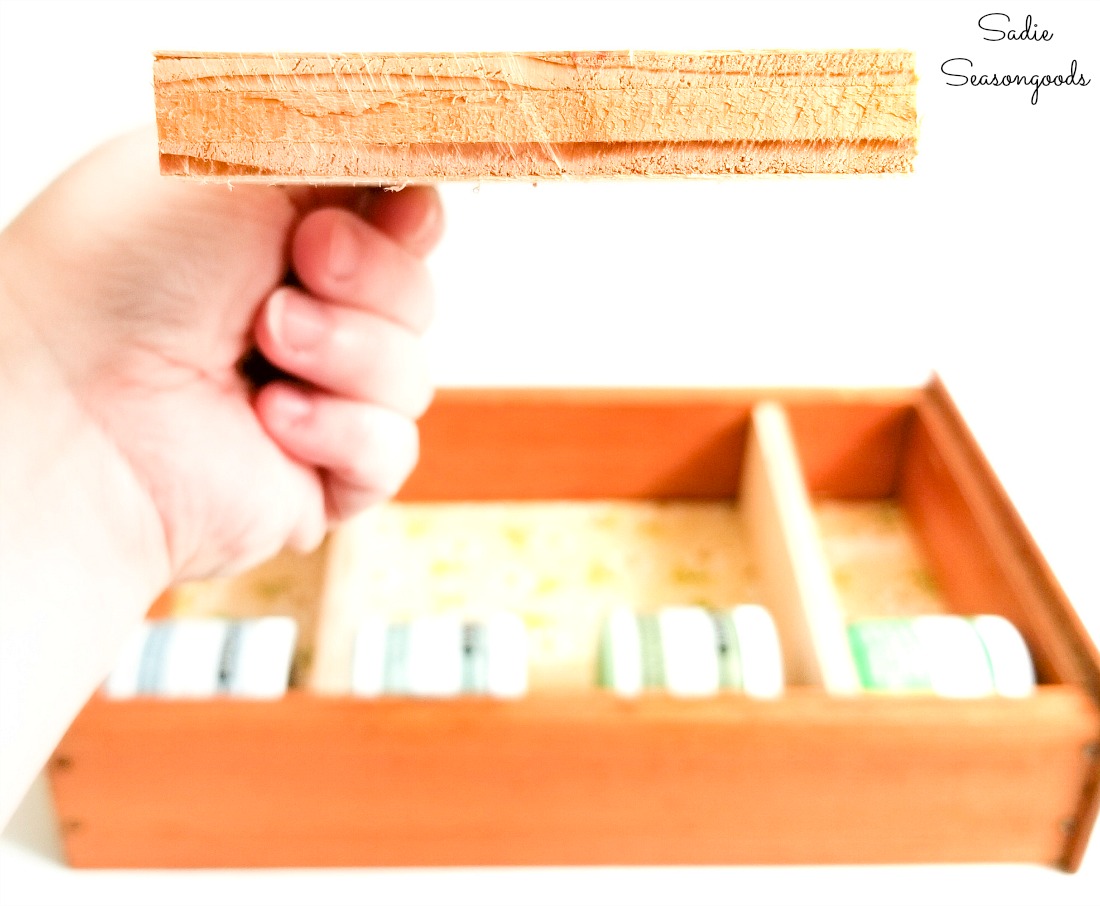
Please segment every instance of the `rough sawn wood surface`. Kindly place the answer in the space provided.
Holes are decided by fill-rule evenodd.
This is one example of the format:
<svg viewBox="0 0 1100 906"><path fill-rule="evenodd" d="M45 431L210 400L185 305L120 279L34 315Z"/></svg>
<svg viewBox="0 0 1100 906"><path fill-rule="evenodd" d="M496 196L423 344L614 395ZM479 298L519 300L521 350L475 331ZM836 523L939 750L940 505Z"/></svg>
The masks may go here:
<svg viewBox="0 0 1100 906"><path fill-rule="evenodd" d="M873 173L910 171L916 151L917 123L913 54L901 51L854 50L676 53L642 51L462 54L250 54L162 53L155 56L154 73L162 171L174 175L287 182L406 182L451 179L528 179L633 176L710 176L737 173Z"/></svg>

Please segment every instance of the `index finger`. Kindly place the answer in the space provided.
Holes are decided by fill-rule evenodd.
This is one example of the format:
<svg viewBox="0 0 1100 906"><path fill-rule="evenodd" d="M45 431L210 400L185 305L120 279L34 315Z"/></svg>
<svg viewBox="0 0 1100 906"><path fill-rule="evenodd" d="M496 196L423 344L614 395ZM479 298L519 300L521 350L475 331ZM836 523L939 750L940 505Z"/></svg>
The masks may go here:
<svg viewBox="0 0 1100 906"><path fill-rule="evenodd" d="M432 313L433 297L428 271L422 261L373 224L368 223L349 211L337 208L323 208L307 215L295 231L292 246L292 263L299 279L310 292L327 301L373 312L420 334L427 328Z"/></svg>
<svg viewBox="0 0 1100 906"><path fill-rule="evenodd" d="M379 188L363 199L360 209L366 219L385 233L405 249L418 257L424 257L435 247L442 235L444 224L443 210L438 191L433 186L417 185L396 190Z"/></svg>

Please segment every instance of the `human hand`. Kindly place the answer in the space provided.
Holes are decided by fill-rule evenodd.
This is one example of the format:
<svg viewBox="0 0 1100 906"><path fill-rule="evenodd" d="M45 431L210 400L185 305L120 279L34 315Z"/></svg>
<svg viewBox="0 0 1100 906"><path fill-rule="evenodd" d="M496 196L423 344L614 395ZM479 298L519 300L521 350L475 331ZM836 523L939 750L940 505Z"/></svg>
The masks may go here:
<svg viewBox="0 0 1100 906"><path fill-rule="evenodd" d="M197 185L160 177L151 133L138 133L110 142L63 175L0 235L0 264L4 293L51 361L80 424L66 429L66 443L86 445L103 496L123 515L153 512L161 527L170 581L240 570L273 554L286 543L306 550L319 542L328 524L396 491L416 461L415 423L431 397L419 339L431 316L431 291L423 260L443 230L438 194L425 187L390 193L370 189ZM296 381L278 380L255 392L238 367L252 345ZM291 270L301 288L287 286Z"/></svg>

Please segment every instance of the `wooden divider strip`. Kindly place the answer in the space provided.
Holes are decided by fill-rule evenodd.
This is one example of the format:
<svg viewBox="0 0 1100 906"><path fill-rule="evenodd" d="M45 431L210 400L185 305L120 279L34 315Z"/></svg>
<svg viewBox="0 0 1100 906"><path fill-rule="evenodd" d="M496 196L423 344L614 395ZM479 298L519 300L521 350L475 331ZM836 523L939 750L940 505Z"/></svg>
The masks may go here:
<svg viewBox="0 0 1100 906"><path fill-rule="evenodd" d="M795 685L819 685L831 694L852 695L861 689L848 642L841 608L817 530L788 419L781 405L765 401L753 409L742 479L742 501L765 588L765 602L776 620L782 642L788 683Z"/></svg>
<svg viewBox="0 0 1100 906"><path fill-rule="evenodd" d="M320 595L312 657L305 684L311 692L323 695L345 695L349 692L356 628L351 621L359 610L352 605L354 601L368 594L362 558L369 556L369 546L364 537L369 531L374 512L369 510L337 529L330 537L324 582Z"/></svg>

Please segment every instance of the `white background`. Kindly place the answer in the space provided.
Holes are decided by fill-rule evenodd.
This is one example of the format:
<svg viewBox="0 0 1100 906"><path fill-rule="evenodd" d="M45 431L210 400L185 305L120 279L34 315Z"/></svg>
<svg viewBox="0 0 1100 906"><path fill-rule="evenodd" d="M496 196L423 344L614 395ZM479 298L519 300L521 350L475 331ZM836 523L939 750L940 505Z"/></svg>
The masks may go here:
<svg viewBox="0 0 1100 906"><path fill-rule="evenodd" d="M445 187L450 233L431 262L439 294L439 319L429 335L437 379L442 384L586 385L912 384L934 369L943 373L1005 484L1094 636L1100 636L1097 515L1100 511L1097 332L1097 122L1100 111L1100 3L785 4L599 3L512 4L314 3L0 3L0 223L5 223L57 173L99 140L152 119L151 55L154 50L302 50L349 51L886 47L917 51L922 130L916 174L901 177L787 178ZM0 891L4 903L215 903L908 902L1091 903L1100 889L1100 842L1075 878L1031 866L862 868L565 869L408 871L72 872L61 865L47 801L39 785L0 841ZM1032 107L1028 88L951 88L938 68L944 59L971 57L975 72L1063 73L1074 58L1093 86L1043 89ZM1020 26L1028 13L1055 34L1052 43L985 43L977 18L1001 10Z"/></svg>

